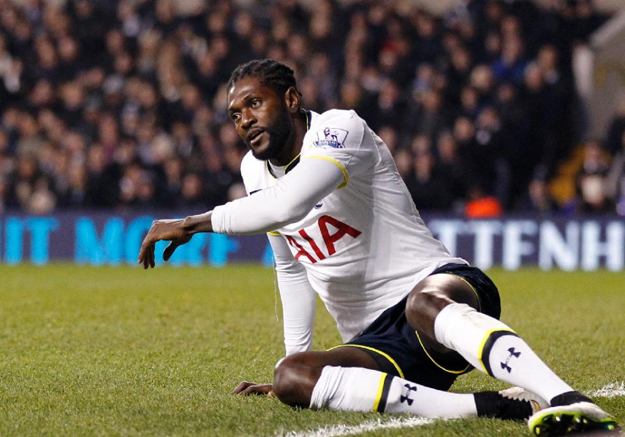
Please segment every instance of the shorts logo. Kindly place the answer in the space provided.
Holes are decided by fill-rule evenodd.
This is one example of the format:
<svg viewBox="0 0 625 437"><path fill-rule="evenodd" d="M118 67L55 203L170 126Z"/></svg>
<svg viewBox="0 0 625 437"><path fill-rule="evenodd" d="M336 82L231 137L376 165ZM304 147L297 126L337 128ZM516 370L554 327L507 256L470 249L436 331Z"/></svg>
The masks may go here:
<svg viewBox="0 0 625 437"><path fill-rule="evenodd" d="M326 127L322 130L317 132L317 140L312 143L317 147L345 148L344 142L349 132L343 129Z"/></svg>
<svg viewBox="0 0 625 437"><path fill-rule="evenodd" d="M406 389L405 393L400 395L400 403L402 403L407 402L409 406L413 404L414 400L414 399L410 398L410 395L412 391L416 392L417 390L417 386L415 386L408 384L403 384Z"/></svg>

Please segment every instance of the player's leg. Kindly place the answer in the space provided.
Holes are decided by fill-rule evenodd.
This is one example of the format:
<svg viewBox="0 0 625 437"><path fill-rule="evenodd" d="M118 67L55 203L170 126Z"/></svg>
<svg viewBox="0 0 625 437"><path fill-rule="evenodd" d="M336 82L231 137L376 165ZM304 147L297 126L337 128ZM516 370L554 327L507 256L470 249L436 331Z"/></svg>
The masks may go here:
<svg viewBox="0 0 625 437"><path fill-rule="evenodd" d="M476 368L490 375L515 385L521 386L538 394L546 400L551 400L556 396L573 390L543 363L514 331L496 318L479 312L479 300L471 285L463 278L450 274L435 274L420 282L411 292L406 305L406 316L411 326L424 338L424 342L430 348L444 353L443 347L457 352Z"/></svg>
<svg viewBox="0 0 625 437"><path fill-rule="evenodd" d="M306 352L290 356L281 361L276 368L273 387L274 392L281 401L292 406L309 407L317 409L324 408L347 411L373 411L389 413L408 413L425 417L439 417L448 418L480 416L513 419L525 419L533 412L531 403L518 392L487 392L472 394L457 394L430 388L379 370L379 365L364 350L353 347L341 347L327 352Z"/></svg>
<svg viewBox="0 0 625 437"><path fill-rule="evenodd" d="M282 402L292 406L309 407L314 389L322 373L324 367L329 366L348 368L358 368L378 370L378 365L372 357L360 350L351 348L347 349L336 349L328 351L317 351L298 353L282 359L276 366L274 374L273 391Z"/></svg>
<svg viewBox="0 0 625 437"><path fill-rule="evenodd" d="M444 273L430 276L418 284L411 292L406 305L406 314L409 324L424 337L432 349L444 347L456 351L476 368L496 378L532 391L548 401L559 395L573 390L542 362L523 340L510 328L496 318L478 311L479 299L475 300L476 292L474 288L464 277Z"/></svg>
<svg viewBox="0 0 625 437"><path fill-rule="evenodd" d="M553 406L568 405L581 402L588 403L592 401L575 391L555 374L512 329L498 320L498 312L492 316L479 312L483 290L476 290L476 285L469 282L477 273L477 280L487 287L491 284L487 277L477 269L472 269L465 278L454 274L435 274L420 282L409 295L406 306L406 316L410 324L423 339L424 345L434 353L443 353L450 350L456 351L476 368L498 379L524 388L539 395ZM606 413L601 417L610 417Z"/></svg>

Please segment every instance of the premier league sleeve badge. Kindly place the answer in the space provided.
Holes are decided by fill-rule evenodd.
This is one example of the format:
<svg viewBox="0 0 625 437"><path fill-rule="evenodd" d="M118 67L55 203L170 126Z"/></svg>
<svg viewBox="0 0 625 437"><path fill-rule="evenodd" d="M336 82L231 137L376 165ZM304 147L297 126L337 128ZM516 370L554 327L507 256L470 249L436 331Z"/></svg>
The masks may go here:
<svg viewBox="0 0 625 437"><path fill-rule="evenodd" d="M319 147L344 148L345 141L349 132L345 129L325 127L316 133L318 139L313 141L314 146Z"/></svg>

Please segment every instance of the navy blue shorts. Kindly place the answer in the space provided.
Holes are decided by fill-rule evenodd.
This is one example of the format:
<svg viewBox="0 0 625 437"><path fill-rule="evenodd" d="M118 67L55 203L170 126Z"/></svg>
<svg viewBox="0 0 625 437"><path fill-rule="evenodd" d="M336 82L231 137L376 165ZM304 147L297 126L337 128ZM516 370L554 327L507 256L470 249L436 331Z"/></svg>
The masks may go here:
<svg viewBox="0 0 625 437"><path fill-rule="evenodd" d="M419 336L408 323L405 314L407 296L400 302L384 311L368 328L341 347L349 346L364 349L378 364L381 371L430 387L442 390L448 390L458 376L471 370L472 366L456 352L447 353L427 352ZM499 320L501 309L500 298L497 288L484 272L477 268L461 264L447 264L434 271L431 275L443 273L454 275L466 280L478 297L479 311Z"/></svg>

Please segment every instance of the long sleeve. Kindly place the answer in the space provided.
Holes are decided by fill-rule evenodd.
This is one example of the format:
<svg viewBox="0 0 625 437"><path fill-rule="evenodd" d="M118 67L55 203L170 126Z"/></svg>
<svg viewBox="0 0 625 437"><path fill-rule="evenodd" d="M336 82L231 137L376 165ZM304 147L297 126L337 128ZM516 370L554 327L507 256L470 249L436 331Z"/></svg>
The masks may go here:
<svg viewBox="0 0 625 437"><path fill-rule="evenodd" d="M235 235L269 232L302 219L310 212L314 205L333 191L346 181L346 177L340 167L329 161L311 158L302 160L296 168L288 174L278 180L274 186L262 190L250 196L230 202L214 209L212 217L213 232Z"/></svg>
<svg viewBox="0 0 625 437"><path fill-rule="evenodd" d="M274 253L276 273L283 310L285 350L287 356L299 352L307 351L311 349L315 313L316 295L308 280L305 268L292 255L286 242L282 236L268 235Z"/></svg>

